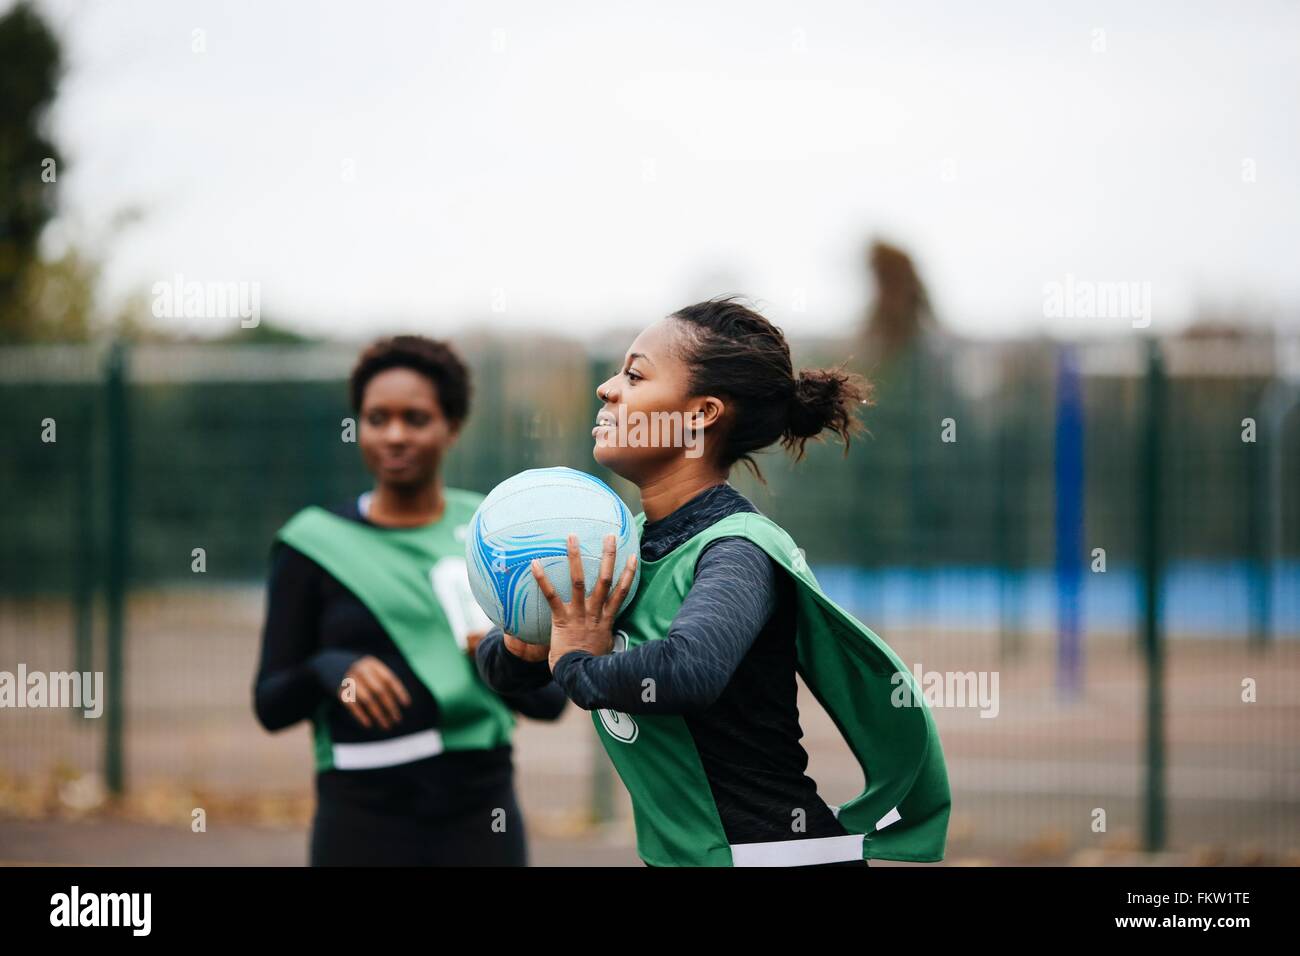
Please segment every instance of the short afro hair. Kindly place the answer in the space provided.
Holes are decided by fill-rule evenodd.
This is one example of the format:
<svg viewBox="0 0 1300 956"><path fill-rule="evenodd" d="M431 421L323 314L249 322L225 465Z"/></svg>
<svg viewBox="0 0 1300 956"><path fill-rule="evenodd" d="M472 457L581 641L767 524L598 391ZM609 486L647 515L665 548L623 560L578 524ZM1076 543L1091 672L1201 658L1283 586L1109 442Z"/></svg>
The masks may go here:
<svg viewBox="0 0 1300 956"><path fill-rule="evenodd" d="M415 335L399 335L376 340L361 353L350 377L350 397L353 410L360 413L365 390L371 379L381 372L394 368L407 368L425 376L433 383L443 414L458 426L468 417L471 388L469 370L453 347L446 342Z"/></svg>

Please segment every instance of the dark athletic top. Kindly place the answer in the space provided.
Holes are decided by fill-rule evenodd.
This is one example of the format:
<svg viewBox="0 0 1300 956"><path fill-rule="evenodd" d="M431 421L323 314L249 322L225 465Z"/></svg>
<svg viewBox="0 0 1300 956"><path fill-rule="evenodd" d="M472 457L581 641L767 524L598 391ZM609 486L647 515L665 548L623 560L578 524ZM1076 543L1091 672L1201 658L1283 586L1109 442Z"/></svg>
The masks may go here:
<svg viewBox="0 0 1300 956"><path fill-rule="evenodd" d="M276 731L311 717L323 699L331 702L327 719L332 741L361 742L387 739L439 727L439 705L370 610L321 566L291 546L281 543L274 554L259 668L254 689L255 716L266 730ZM492 749L446 752L395 766L366 769L325 771L317 774L321 800L338 799L388 814L433 817L456 813L473 806L485 793L495 793L512 778L511 747L507 745ZM337 697L341 681L352 664L364 655L376 656L392 670L411 696L411 705L401 708L401 720L387 730L374 725L368 729L360 725ZM544 720L555 720L567 705L563 691L553 683L544 683L523 693L501 695L509 707L526 716ZM381 528L360 515L356 499L330 510L351 520Z"/></svg>
<svg viewBox="0 0 1300 956"><path fill-rule="evenodd" d="M741 537L722 537L709 544L698 557L694 581L666 636L638 646L637 652L596 656L583 651L568 652L556 665L554 680L577 705L587 710L608 708L630 713L682 714L701 758L728 841L733 844L846 835L806 772L808 757L802 746L797 707L794 582L759 546ZM730 513L759 511L727 483L710 487L663 519L643 526L640 551L642 559L657 560ZM477 652L478 669L490 686L514 691L542 685L550 677L546 661L526 663L506 649L500 627L494 627L482 641ZM649 705L641 699L643 679L654 679L658 701ZM805 810L806 830L793 832L794 810Z"/></svg>

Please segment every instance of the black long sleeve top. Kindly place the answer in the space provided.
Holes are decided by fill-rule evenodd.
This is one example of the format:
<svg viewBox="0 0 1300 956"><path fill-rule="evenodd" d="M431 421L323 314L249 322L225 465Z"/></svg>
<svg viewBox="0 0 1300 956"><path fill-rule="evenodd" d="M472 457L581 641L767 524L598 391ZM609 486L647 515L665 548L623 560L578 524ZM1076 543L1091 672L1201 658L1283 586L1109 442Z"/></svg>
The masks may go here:
<svg viewBox="0 0 1300 956"><path fill-rule="evenodd" d="M257 719L268 731L280 730L312 716L324 701L329 702L327 717L331 738L334 742L369 742L439 727L438 702L412 669L373 613L353 594L316 562L290 546L281 543L273 556L258 672L254 684L254 708ZM407 803L426 812L456 791L473 792L483 776L509 770L511 749L508 745L488 751L444 753L396 767L324 772L335 779L334 789L351 793L382 809L399 811L374 784L379 781L406 780ZM355 660L370 654L384 662L404 685L412 702L401 710L401 720L389 729L361 727L337 697L340 684ZM542 683L524 691L500 694L509 706L522 715L543 720L555 720L567 706L563 691L553 683ZM331 510L348 519L369 524L354 501Z"/></svg>
<svg viewBox="0 0 1300 956"><path fill-rule="evenodd" d="M584 651L571 651L557 662L553 679L578 706L588 710L607 708L629 713L672 714L684 716L709 779L725 830L731 843L758 842L845 834L808 776L797 706L794 582L759 546L742 537L722 537L709 544L698 556L693 583L666 635L618 654L594 655ZM710 487L663 519L643 526L640 551L642 559L657 560L727 515L758 510L727 483ZM527 663L509 652L498 626L481 641L475 661L489 685L514 692L544 685L550 674L546 661ZM806 815L806 831L791 832L791 815L801 809ZM643 680L654 679L656 701L642 700Z"/></svg>

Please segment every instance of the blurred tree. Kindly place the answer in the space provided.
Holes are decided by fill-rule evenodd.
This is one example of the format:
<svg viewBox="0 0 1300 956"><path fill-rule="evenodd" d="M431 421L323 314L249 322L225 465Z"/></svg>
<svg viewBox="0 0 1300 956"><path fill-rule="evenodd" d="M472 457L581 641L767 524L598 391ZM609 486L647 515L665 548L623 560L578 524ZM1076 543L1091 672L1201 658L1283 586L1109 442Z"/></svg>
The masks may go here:
<svg viewBox="0 0 1300 956"><path fill-rule="evenodd" d="M20 342L84 342L92 337L92 319L99 268L97 263L74 247L70 247L61 257L50 261L34 258L25 263L14 288L12 298L0 310L0 344Z"/></svg>
<svg viewBox="0 0 1300 956"><path fill-rule="evenodd" d="M863 334L868 359L873 363L888 361L910 344L937 329L927 292L909 256L899 248L878 240L869 247L868 262L876 290L876 297L869 311Z"/></svg>
<svg viewBox="0 0 1300 956"><path fill-rule="evenodd" d="M0 341L16 341L31 335L37 316L28 316L24 310L51 295L57 300L69 290L64 280L77 275L84 264L74 257L54 266L51 275L29 278L26 274L36 260L37 241L55 211L57 178L61 170L61 156L43 132L46 113L54 98L62 69L61 43L29 2L20 2L0 19Z"/></svg>

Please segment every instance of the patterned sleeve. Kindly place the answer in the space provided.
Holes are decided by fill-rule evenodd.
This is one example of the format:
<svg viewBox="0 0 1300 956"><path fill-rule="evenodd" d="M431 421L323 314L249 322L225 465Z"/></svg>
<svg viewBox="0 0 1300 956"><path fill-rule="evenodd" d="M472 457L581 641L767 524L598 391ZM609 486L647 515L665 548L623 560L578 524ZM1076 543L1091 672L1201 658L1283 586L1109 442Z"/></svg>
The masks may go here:
<svg viewBox="0 0 1300 956"><path fill-rule="evenodd" d="M475 662L479 673L486 684L501 695L520 695L543 688L552 680L546 660L534 662L525 661L511 653L504 643L504 632L500 626L493 626L481 640L475 652Z"/></svg>
<svg viewBox="0 0 1300 956"><path fill-rule="evenodd" d="M722 537L709 544L698 558L693 583L666 636L620 653L596 656L583 651L572 651L556 663L554 679L577 706L589 710L608 708L631 714L687 714L705 710L719 697L775 609L777 600L775 564L759 546L742 537Z"/></svg>

